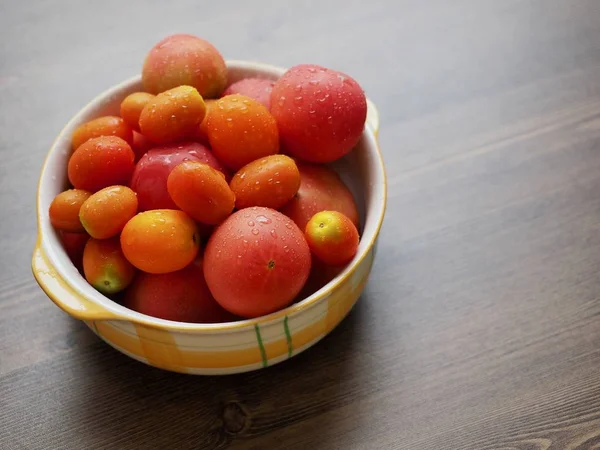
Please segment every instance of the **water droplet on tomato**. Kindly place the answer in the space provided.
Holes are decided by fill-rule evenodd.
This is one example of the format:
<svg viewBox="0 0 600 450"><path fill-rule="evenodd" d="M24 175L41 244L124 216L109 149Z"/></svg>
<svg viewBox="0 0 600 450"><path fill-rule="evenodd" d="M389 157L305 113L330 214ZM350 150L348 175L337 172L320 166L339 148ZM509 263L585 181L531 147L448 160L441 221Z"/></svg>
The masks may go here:
<svg viewBox="0 0 600 450"><path fill-rule="evenodd" d="M263 215L260 215L256 217L256 221L262 224L270 224L272 220Z"/></svg>

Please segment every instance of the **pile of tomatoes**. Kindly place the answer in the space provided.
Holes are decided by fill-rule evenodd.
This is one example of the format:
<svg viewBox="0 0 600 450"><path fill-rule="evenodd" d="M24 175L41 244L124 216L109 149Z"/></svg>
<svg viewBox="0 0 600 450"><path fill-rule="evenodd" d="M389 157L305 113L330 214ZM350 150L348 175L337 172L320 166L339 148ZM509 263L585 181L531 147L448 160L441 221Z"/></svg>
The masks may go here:
<svg viewBox="0 0 600 450"><path fill-rule="evenodd" d="M249 77L228 86L227 68L222 56L211 43L191 35L172 35L157 43L145 58L142 74L144 92L134 92L122 100L120 116L101 116L78 127L72 135L73 152L68 163L69 188L55 197L49 209L49 217L73 262L95 289L136 311L164 319L186 322L211 323L250 318L272 313L317 290L334 277L357 254L359 217L354 197L338 175L326 165L350 153L359 141L366 119L366 97L357 82L345 74L315 65L295 65L276 81Z"/></svg>

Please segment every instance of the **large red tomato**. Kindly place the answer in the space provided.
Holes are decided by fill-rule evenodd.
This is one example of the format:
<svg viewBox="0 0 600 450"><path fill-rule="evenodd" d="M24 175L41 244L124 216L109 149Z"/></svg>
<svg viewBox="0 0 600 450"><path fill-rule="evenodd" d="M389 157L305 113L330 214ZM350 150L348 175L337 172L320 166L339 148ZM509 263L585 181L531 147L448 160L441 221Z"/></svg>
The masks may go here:
<svg viewBox="0 0 600 450"><path fill-rule="evenodd" d="M183 161L196 161L203 162L220 171L226 173L225 169L213 155L208 148L198 142L184 142L176 144L172 144L154 148L141 157L134 170L130 186L138 195L139 210L144 211L154 209L179 209L169 195L167 188L167 179L172 169Z"/></svg>
<svg viewBox="0 0 600 450"><path fill-rule="evenodd" d="M203 273L201 258L197 258L193 263L181 270L164 274L156 274L140 273L127 291L125 299L125 306L141 313L164 319L183 322L202 323L216 323L237 320L234 316L226 311L215 301L207 287Z"/></svg>
<svg viewBox="0 0 600 450"><path fill-rule="evenodd" d="M204 272L207 284L215 299L226 309L236 315L248 318L256 317L274 312L290 304L306 282L310 271L311 261L310 250L302 232L289 218L272 209L263 207L253 207L238 211L225 220L214 232L206 245Z"/></svg>
<svg viewBox="0 0 600 450"><path fill-rule="evenodd" d="M363 132L367 111L366 97L359 84L346 74L315 65L299 65L289 69L274 85L271 95L271 112L276 120L282 146L292 155L310 162L323 163L335 161L351 151L358 142Z"/></svg>

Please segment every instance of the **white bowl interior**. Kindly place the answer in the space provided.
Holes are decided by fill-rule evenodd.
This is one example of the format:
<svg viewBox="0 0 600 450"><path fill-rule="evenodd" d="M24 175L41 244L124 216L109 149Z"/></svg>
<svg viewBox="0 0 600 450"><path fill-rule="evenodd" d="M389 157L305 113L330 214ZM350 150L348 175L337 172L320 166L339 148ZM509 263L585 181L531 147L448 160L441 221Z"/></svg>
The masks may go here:
<svg viewBox="0 0 600 450"><path fill-rule="evenodd" d="M137 76L108 90L97 97L76 114L60 133L49 152L40 177L38 204L39 221L43 247L51 263L62 277L78 292L91 301L118 315L133 320L149 321L157 325L169 326L177 323L177 329L189 330L218 329L223 324L197 324L174 322L143 315L122 306L96 291L75 268L63 248L56 232L49 222L48 210L53 198L67 187L67 165L71 152L71 135L79 125L99 116L118 113L121 100L130 93L142 90L141 77ZM332 283L341 278L359 262L375 240L385 208L385 173L373 131L367 126L359 144L350 154L333 164L334 168L340 174L355 196L361 215L361 239L356 257ZM230 82L249 77L259 77L276 80L283 73L284 69L257 63L237 61L228 61ZM310 302L318 292L293 306L294 307Z"/></svg>

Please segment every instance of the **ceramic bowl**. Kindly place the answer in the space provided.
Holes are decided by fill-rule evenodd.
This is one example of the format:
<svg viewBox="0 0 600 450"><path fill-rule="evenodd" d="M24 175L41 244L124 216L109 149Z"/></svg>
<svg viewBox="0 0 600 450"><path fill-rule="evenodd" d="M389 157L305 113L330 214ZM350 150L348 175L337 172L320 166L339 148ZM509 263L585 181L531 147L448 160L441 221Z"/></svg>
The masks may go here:
<svg viewBox="0 0 600 450"><path fill-rule="evenodd" d="M71 152L71 134L77 126L98 116L118 113L121 100L130 93L142 90L141 77L137 76L115 86L98 96L74 116L60 133L49 151L41 172L37 196L38 237L32 260L32 269L37 282L55 304L74 318L84 321L90 329L111 346L134 359L162 369L191 374L226 374L250 371L270 366L288 359L309 348L333 330L353 307L365 286L374 260L377 240L384 216L386 201L386 184L384 166L377 140L379 121L377 110L369 100L367 123L359 144L351 153L335 164L335 168L353 191L361 213L361 239L358 252L353 260L334 280L312 295L280 311L256 319L217 324L194 324L163 320L132 311L105 297L89 285L71 262L49 220L48 209L53 198L67 186L66 166ZM286 69L244 61L228 61L231 82L250 76L277 79Z"/></svg>

